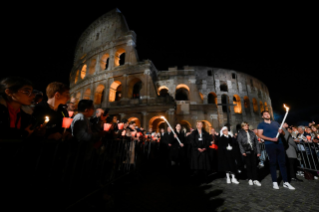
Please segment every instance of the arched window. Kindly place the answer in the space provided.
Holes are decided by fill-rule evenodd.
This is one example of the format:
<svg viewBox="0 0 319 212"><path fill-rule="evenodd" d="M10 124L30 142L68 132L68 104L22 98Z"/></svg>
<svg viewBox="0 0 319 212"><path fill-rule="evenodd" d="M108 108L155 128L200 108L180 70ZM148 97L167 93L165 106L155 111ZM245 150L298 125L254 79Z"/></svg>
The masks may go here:
<svg viewBox="0 0 319 212"><path fill-rule="evenodd" d="M107 53L103 55L100 60L100 66L102 70L107 70L109 65L109 53L108 55Z"/></svg>
<svg viewBox="0 0 319 212"><path fill-rule="evenodd" d="M87 67L87 66L88 65L84 64L81 70L81 77L83 80L86 75Z"/></svg>
<svg viewBox="0 0 319 212"><path fill-rule="evenodd" d="M109 102L119 101L121 99L122 87L121 82L119 81L115 81L111 84L109 94Z"/></svg>
<svg viewBox="0 0 319 212"><path fill-rule="evenodd" d="M183 84L179 84L176 88L175 95L175 100L180 101L185 101L189 100L189 87L187 85Z"/></svg>
<svg viewBox="0 0 319 212"><path fill-rule="evenodd" d="M254 98L252 99L253 103L253 109L255 113L258 113L258 104L256 99Z"/></svg>
<svg viewBox="0 0 319 212"><path fill-rule="evenodd" d="M250 108L250 102L248 97L246 96L244 96L244 107L246 108Z"/></svg>
<svg viewBox="0 0 319 212"><path fill-rule="evenodd" d="M184 127L188 133L189 131L190 133L191 125L188 121L184 120L183 120L179 122L181 125L183 130Z"/></svg>
<svg viewBox="0 0 319 212"><path fill-rule="evenodd" d="M86 89L85 93L84 91L83 99L87 99L87 100L91 99L91 89L89 88L87 89Z"/></svg>
<svg viewBox="0 0 319 212"><path fill-rule="evenodd" d="M159 96L163 97L169 95L168 91L169 91L168 87L164 86L160 86L157 90L158 96Z"/></svg>
<svg viewBox="0 0 319 212"><path fill-rule="evenodd" d="M128 120L128 122L134 121L137 127L141 127L140 120L136 117L130 117Z"/></svg>
<svg viewBox="0 0 319 212"><path fill-rule="evenodd" d="M75 78L75 82L73 83L77 83L79 75L79 70L77 70L76 73Z"/></svg>
<svg viewBox="0 0 319 212"><path fill-rule="evenodd" d="M125 50L122 48L120 48L120 50L119 48L115 54L114 63L115 61L115 67L120 66L125 64Z"/></svg>
<svg viewBox="0 0 319 212"><path fill-rule="evenodd" d="M220 85L220 91L228 92L228 89L227 84L224 83Z"/></svg>
<svg viewBox="0 0 319 212"><path fill-rule="evenodd" d="M240 98L237 94L233 96L233 104L237 104L234 106L234 112L238 114L241 114L242 112L241 102Z"/></svg>
<svg viewBox="0 0 319 212"><path fill-rule="evenodd" d="M265 107L265 111L269 111L268 105L267 102L264 103Z"/></svg>
<svg viewBox="0 0 319 212"><path fill-rule="evenodd" d="M212 92L208 94L208 104L216 104L216 106L218 102L217 101L217 95L213 92Z"/></svg>
<svg viewBox="0 0 319 212"><path fill-rule="evenodd" d="M132 78L128 84L128 96L129 98L138 99L140 98L140 92L142 88L143 85L141 80L138 78L133 78L133 80Z"/></svg>
<svg viewBox="0 0 319 212"><path fill-rule="evenodd" d="M262 101L260 101L260 112L263 112L264 110L264 106Z"/></svg>
<svg viewBox="0 0 319 212"><path fill-rule="evenodd" d="M89 70L89 74L94 74L95 70L96 63L96 59L92 59L90 63Z"/></svg>
<svg viewBox="0 0 319 212"><path fill-rule="evenodd" d="M103 102L104 92L104 88L106 88L102 85L98 85L95 92L94 99L94 103L97 104L101 104Z"/></svg>
<svg viewBox="0 0 319 212"><path fill-rule="evenodd" d="M222 104L228 104L229 104L229 97L227 95L223 94L222 97ZM226 112L227 114L227 107L228 107L229 110L229 106L226 106L223 105L222 108L223 112Z"/></svg>
<svg viewBox="0 0 319 212"><path fill-rule="evenodd" d="M232 79L236 79L236 74L234 73L232 73Z"/></svg>

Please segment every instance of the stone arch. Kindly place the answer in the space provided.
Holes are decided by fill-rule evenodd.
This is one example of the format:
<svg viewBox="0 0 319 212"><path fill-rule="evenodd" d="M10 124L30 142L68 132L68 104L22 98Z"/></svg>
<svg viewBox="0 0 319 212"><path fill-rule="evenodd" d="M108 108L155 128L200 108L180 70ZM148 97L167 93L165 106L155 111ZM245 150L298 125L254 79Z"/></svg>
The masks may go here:
<svg viewBox="0 0 319 212"><path fill-rule="evenodd" d="M260 101L259 105L260 103L260 112L263 112L264 110L264 106L262 101Z"/></svg>
<svg viewBox="0 0 319 212"><path fill-rule="evenodd" d="M176 87L175 96L175 100L180 101L185 101L189 100L189 92L190 90L188 86L184 84L180 84Z"/></svg>
<svg viewBox="0 0 319 212"><path fill-rule="evenodd" d="M205 131L209 133L211 128L212 128L212 125L209 121L205 120L201 120L202 124L203 122L203 127L205 130Z"/></svg>
<svg viewBox="0 0 319 212"><path fill-rule="evenodd" d="M101 84L99 85L98 85L95 91L94 98L94 103L96 104L100 104L102 103L104 99L103 100L104 96L104 92L105 86Z"/></svg>
<svg viewBox="0 0 319 212"><path fill-rule="evenodd" d="M163 125L163 123L166 128L166 122L160 117L162 116L156 116L152 117L149 121L149 123L148 127L154 129L152 130L158 132L159 130L160 125Z"/></svg>
<svg viewBox="0 0 319 212"><path fill-rule="evenodd" d="M169 95L169 88L166 86L160 86L157 90L158 96L165 96Z"/></svg>
<svg viewBox="0 0 319 212"><path fill-rule="evenodd" d="M125 64L125 53L126 53L125 49L121 48L120 48L116 51L114 59L114 63L115 67L117 67Z"/></svg>
<svg viewBox="0 0 319 212"><path fill-rule="evenodd" d="M83 99L87 99L87 100L91 99L91 89L89 88L87 88L84 93L83 95Z"/></svg>
<svg viewBox="0 0 319 212"><path fill-rule="evenodd" d="M138 126L140 129L141 125L140 120L136 117L130 117L128 120L128 122L135 121L137 127Z"/></svg>
<svg viewBox="0 0 319 212"><path fill-rule="evenodd" d="M75 79L74 83L77 83L79 75L79 70L77 70L75 75Z"/></svg>
<svg viewBox="0 0 319 212"><path fill-rule="evenodd" d="M203 104L204 101L204 96L200 91L199 94L200 98Z"/></svg>
<svg viewBox="0 0 319 212"><path fill-rule="evenodd" d="M237 104L234 106L234 112L238 114L241 114L242 112L241 100L239 96L240 95L235 94L233 97L233 104Z"/></svg>
<svg viewBox="0 0 319 212"><path fill-rule="evenodd" d="M265 111L269 111L269 110L267 102L265 102L264 105L265 107Z"/></svg>
<svg viewBox="0 0 319 212"><path fill-rule="evenodd" d="M141 95L140 94L143 84L141 79L135 77L129 81L128 86L128 98L130 98L139 99Z"/></svg>
<svg viewBox="0 0 319 212"><path fill-rule="evenodd" d="M250 108L250 102L248 97L246 96L244 96L244 107L248 109Z"/></svg>
<svg viewBox="0 0 319 212"><path fill-rule="evenodd" d="M221 96L222 105L223 104L228 104L227 103L227 99L229 104L229 99L228 95L224 94ZM225 106L223 105L222 107L222 111L225 113L227 113L227 107L228 107L228 109L230 112L229 107L230 106Z"/></svg>
<svg viewBox="0 0 319 212"><path fill-rule="evenodd" d="M109 65L109 54L107 53L103 55L100 60L100 66L102 70L107 70Z"/></svg>
<svg viewBox="0 0 319 212"><path fill-rule="evenodd" d="M221 83L220 86L220 91L228 92L228 87L226 83Z"/></svg>
<svg viewBox="0 0 319 212"><path fill-rule="evenodd" d="M81 78L84 79L86 75L87 70L87 66L85 63L82 67L81 72Z"/></svg>
<svg viewBox="0 0 319 212"><path fill-rule="evenodd" d="M122 85L120 81L115 81L110 85L109 98L109 102L119 101L121 99L122 95Z"/></svg>
<svg viewBox="0 0 319 212"><path fill-rule="evenodd" d="M217 105L218 103L217 95L213 92L210 92L208 95L208 104L213 104Z"/></svg>
<svg viewBox="0 0 319 212"><path fill-rule="evenodd" d="M181 125L183 130L184 126L187 130L187 132L190 132L190 130L192 127L190 123L191 122L185 121L187 120L183 120L179 122Z"/></svg>
<svg viewBox="0 0 319 212"><path fill-rule="evenodd" d="M89 68L89 74L94 74L95 72L96 63L96 59L94 58L93 58L90 63Z"/></svg>
<svg viewBox="0 0 319 212"><path fill-rule="evenodd" d="M253 105L253 109L255 113L258 113L258 104L256 99L254 98L252 98Z"/></svg>

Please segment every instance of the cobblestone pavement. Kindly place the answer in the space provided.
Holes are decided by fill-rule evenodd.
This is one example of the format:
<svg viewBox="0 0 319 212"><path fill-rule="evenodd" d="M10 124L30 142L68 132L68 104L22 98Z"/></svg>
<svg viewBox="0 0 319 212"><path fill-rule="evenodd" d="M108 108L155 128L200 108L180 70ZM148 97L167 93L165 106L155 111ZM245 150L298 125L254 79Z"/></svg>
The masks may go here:
<svg viewBox="0 0 319 212"><path fill-rule="evenodd" d="M253 186L249 186L247 180L239 180L241 184L226 184L225 178L217 178L213 174L206 183L198 184L194 183L188 178L181 175L153 173L143 175L142 180L138 183L133 183L129 185L123 184L114 197L115 201L114 205L117 211L185 211L194 210L198 211L202 210L209 211L272 211L291 211L295 212L302 211L319 211L319 180L306 180L302 178L305 182L294 182L290 183L297 189L293 191L282 187L282 181L280 184L280 189L276 190L272 189L272 184L270 175L268 175L261 181L262 187Z"/></svg>

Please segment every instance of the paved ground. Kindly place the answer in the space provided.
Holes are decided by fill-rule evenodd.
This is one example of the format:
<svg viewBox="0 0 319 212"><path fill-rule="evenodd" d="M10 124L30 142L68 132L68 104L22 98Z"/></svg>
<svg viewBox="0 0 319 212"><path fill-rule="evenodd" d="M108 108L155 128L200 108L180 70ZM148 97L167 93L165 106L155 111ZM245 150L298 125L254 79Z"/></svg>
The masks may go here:
<svg viewBox="0 0 319 212"><path fill-rule="evenodd" d="M185 211L194 210L198 211L202 210L209 211L275 211L313 211L319 211L319 180L314 180L310 181L302 178L305 182L293 182L292 184L297 190L292 191L282 187L282 182L279 190L273 190L270 175L267 175L262 181L262 187L253 186L249 186L246 180L240 180L240 185L228 184L227 185L224 178L219 178L215 175L211 175L208 183L198 184L186 177L171 174L150 173L142 175L144 176L137 182L124 183L120 185L114 186L114 191L109 191L104 194L104 200L110 198L113 200L108 202L106 208L115 211Z"/></svg>

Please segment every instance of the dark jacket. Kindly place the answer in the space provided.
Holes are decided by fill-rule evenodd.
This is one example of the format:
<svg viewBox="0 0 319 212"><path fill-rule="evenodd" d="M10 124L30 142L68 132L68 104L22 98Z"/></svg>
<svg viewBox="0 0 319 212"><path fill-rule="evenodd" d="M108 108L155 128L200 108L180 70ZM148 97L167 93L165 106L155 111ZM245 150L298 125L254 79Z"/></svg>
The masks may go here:
<svg viewBox="0 0 319 212"><path fill-rule="evenodd" d="M248 133L249 133L252 145L252 148L248 142L247 135L247 134L245 130L241 129L242 130L239 130L237 139L241 154L246 153L250 154L252 150L256 153L259 154L260 154L260 149L257 137L253 131L249 130L248 129Z"/></svg>
<svg viewBox="0 0 319 212"><path fill-rule="evenodd" d="M26 106L22 106L20 112L17 116L21 118L21 125L20 129L14 128L10 128L10 118L9 113L6 102L1 96L0 98L0 139L22 139L28 136L28 132L23 129L27 128L31 123L32 125L32 116L31 118L32 111L30 107Z"/></svg>
<svg viewBox="0 0 319 212"><path fill-rule="evenodd" d="M190 136L191 154L191 169L196 170L210 170L211 168L211 163L209 153L209 148L211 140L210 136L209 135L206 131L202 130L202 138L201 142L199 139L200 138L197 128L188 136ZM198 152L198 148L206 148L206 151L202 152Z"/></svg>

